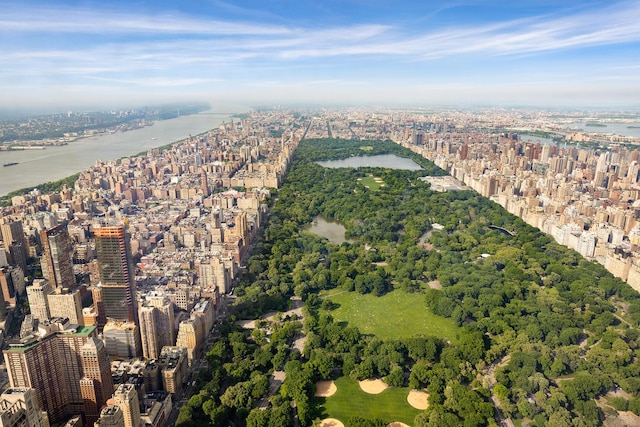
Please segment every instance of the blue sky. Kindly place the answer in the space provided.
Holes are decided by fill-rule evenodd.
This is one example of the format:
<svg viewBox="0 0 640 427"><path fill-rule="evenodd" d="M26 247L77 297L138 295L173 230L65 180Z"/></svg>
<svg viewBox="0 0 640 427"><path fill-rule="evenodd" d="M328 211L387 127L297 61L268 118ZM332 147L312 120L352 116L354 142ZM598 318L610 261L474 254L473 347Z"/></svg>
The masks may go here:
<svg viewBox="0 0 640 427"><path fill-rule="evenodd" d="M128 106L178 100L205 100L218 105L231 102L244 105L319 104L432 105L436 104L570 106L586 107L640 106L640 1L617 2L580 0L500 1L479 0L445 1L336 0L328 1L272 0L231 2L214 0L152 1L1 1L0 11L0 107Z"/></svg>

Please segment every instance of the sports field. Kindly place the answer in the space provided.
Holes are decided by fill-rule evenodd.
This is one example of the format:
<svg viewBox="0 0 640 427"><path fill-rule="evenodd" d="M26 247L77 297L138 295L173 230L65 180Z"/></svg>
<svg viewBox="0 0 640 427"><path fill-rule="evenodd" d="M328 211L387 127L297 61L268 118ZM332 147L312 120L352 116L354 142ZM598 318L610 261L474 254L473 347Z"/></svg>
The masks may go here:
<svg viewBox="0 0 640 427"><path fill-rule="evenodd" d="M375 335L381 339L407 338L419 335L429 336L430 335L454 342L456 341L456 334L461 330L450 320L436 315L430 312L426 306L423 295L419 293L408 293L401 290L395 290L381 297L377 297L371 294L362 295L356 292L346 292L340 289L334 289L329 292L320 294L323 298L327 298L341 306L329 313L337 320L346 321L349 325L358 327L362 333Z"/></svg>

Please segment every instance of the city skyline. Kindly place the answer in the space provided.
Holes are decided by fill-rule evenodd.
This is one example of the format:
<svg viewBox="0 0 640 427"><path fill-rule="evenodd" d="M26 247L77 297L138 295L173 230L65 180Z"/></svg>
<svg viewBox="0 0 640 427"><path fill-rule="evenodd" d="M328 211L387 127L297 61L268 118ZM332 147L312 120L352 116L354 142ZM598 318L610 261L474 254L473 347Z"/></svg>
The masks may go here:
<svg viewBox="0 0 640 427"><path fill-rule="evenodd" d="M482 1L432 3L376 1L353 0L346 2L280 2L266 6L258 2L244 2L242 6L220 1L200 2L110 2L108 6L95 2L8 1L0 19L0 39L5 47L0 70L1 108L52 107L117 105L199 98L219 105L229 102L251 105L268 103L423 105L428 104L572 106L587 107L638 106L640 55L639 2L613 2L541 1L522 4Z"/></svg>

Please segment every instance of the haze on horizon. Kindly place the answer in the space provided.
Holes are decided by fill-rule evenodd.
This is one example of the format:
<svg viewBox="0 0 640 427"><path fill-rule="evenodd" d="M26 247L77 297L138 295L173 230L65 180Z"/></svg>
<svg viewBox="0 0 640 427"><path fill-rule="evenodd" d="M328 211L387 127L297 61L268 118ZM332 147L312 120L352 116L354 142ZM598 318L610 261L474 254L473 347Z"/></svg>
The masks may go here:
<svg viewBox="0 0 640 427"><path fill-rule="evenodd" d="M403 105L461 104L599 107L640 106L640 1L611 1L546 0L523 2L480 0L431 2L378 0L282 1L268 3L252 0L235 3L220 1L153 1L125 2L7 0L0 16L0 93L0 108L10 109L129 105L199 99L215 104L354 104Z"/></svg>

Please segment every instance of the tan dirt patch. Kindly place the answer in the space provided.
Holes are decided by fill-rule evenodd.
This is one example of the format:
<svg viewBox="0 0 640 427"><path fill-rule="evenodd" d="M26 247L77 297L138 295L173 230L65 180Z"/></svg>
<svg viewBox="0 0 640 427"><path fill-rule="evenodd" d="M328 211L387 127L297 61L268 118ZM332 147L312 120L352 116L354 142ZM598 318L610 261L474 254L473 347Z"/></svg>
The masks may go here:
<svg viewBox="0 0 640 427"><path fill-rule="evenodd" d="M389 424L388 423L387 427L410 427L410 426L401 422L393 422Z"/></svg>
<svg viewBox="0 0 640 427"><path fill-rule="evenodd" d="M325 380L316 382L316 388L315 397L329 397L335 394L337 390L337 388L334 381L328 380Z"/></svg>
<svg viewBox="0 0 640 427"><path fill-rule="evenodd" d="M411 390L407 398L408 403L413 407L420 410L424 410L428 408L429 405L428 400L429 395L424 392L416 390Z"/></svg>
<svg viewBox="0 0 640 427"><path fill-rule="evenodd" d="M371 394L378 394L385 390L389 386L380 379L366 379L368 380L359 381L360 388L365 392Z"/></svg>
<svg viewBox="0 0 640 427"><path fill-rule="evenodd" d="M442 289L442 286L438 280L433 280L428 282L429 287L433 289L440 290Z"/></svg>
<svg viewBox="0 0 640 427"><path fill-rule="evenodd" d="M344 427L344 424L340 421L336 419L331 418L327 418L327 419L322 420L320 424L320 427Z"/></svg>

